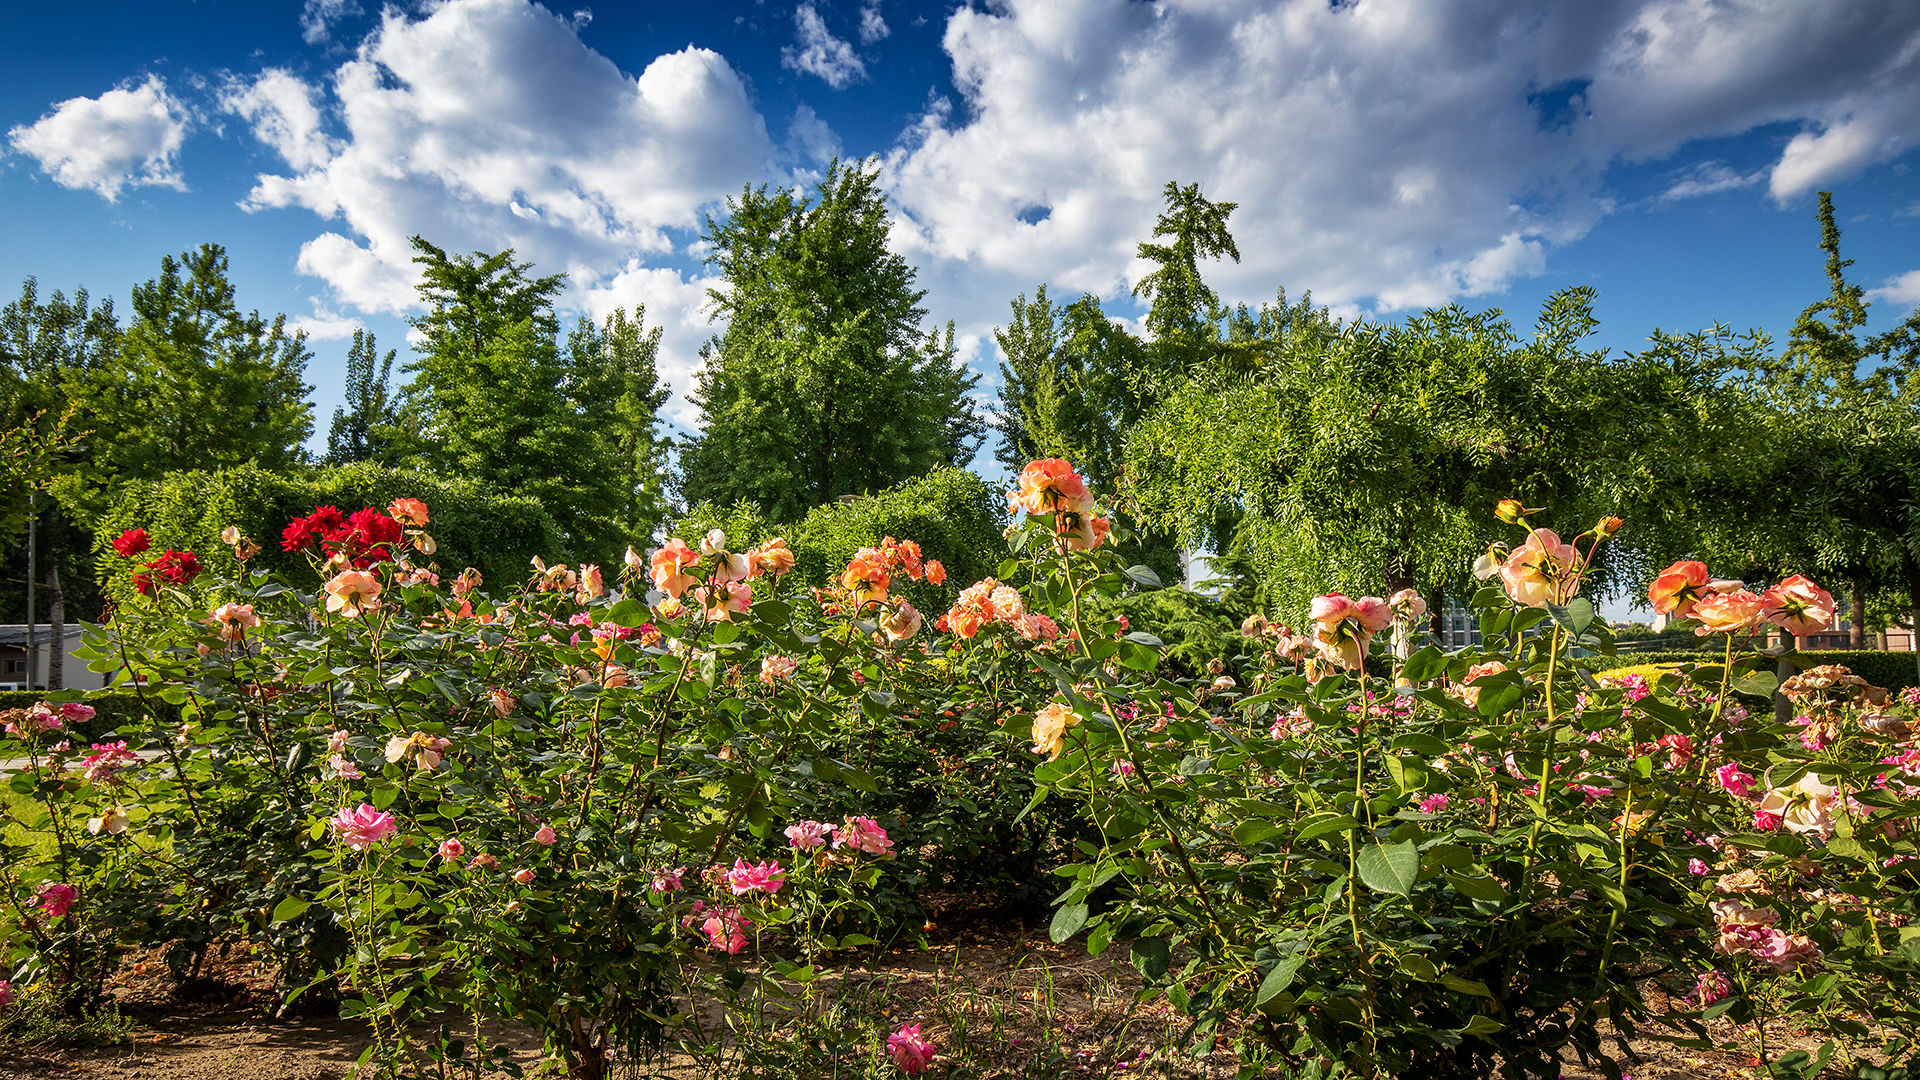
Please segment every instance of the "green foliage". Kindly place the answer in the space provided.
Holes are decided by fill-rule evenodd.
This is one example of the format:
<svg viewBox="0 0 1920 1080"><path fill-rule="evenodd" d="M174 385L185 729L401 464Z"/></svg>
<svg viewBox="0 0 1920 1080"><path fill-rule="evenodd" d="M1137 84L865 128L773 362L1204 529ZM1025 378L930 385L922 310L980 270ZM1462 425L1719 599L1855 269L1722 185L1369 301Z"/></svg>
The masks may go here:
<svg viewBox="0 0 1920 1080"><path fill-rule="evenodd" d="M704 502L676 521L669 532L696 548L707 531L718 527L726 533L731 550L744 551L774 536L782 536L797 558L794 581L815 586L831 584L859 549L876 546L886 537L917 542L926 558L940 560L949 574L947 587L901 582L914 602L930 620L945 610L945 601L957 588L996 574L1007 519L1005 496L968 470L945 467L864 497L817 506L797 523L783 525L770 520L757 504L748 502L724 506Z"/></svg>
<svg viewBox="0 0 1920 1080"><path fill-rule="evenodd" d="M643 313L613 312L601 328L582 321L562 344L553 305L564 276L530 277L530 264L514 262L512 251L454 256L415 236L416 262L422 265L421 299L428 310L411 321L421 337L401 404L406 437L393 446L394 460L530 497L553 516L582 557L610 563L628 543L642 538L658 520L661 483L652 425L666 389L657 385L657 332L642 327Z"/></svg>
<svg viewBox="0 0 1920 1080"><path fill-rule="evenodd" d="M117 364L94 366L84 381L94 414L88 424L106 443L92 464L95 469L126 480L150 479L179 468L215 469L253 463L272 470L298 461L313 424L304 376L309 355L303 332L288 332L283 314L268 322L256 311L243 314L237 307L225 250L207 243L178 257L163 257L159 276L131 290L133 317L124 334Z"/></svg>
<svg viewBox="0 0 1920 1080"><path fill-rule="evenodd" d="M335 505L349 514L365 505L385 509L397 497L421 498L430 509L432 534L443 539L433 561L451 576L469 565L480 570L487 580L507 585L527 579L529 557L565 555L564 538L551 516L531 498L498 493L473 480L362 463L331 469L317 469L290 475L249 466L213 472L181 472L153 482L130 485L111 511L100 519L96 555L98 571L110 594L124 603L131 595L130 565L108 546L125 528L147 528L152 538L154 554L169 548L194 551L205 566L217 573L237 574L239 566L219 535L232 524L265 549L249 565L282 573L305 572L306 555L280 551L280 534L289 521L321 505Z"/></svg>
<svg viewBox="0 0 1920 1080"><path fill-rule="evenodd" d="M710 291L713 313L726 327L707 347L692 399L702 412L702 434L681 447L684 492L689 503L755 501L779 520L791 520L838 496L879 490L935 467L964 465L972 456L984 426L967 397L978 380L955 354L951 324L943 334L919 330L924 313L912 268L886 245L888 211L873 168L833 163L812 200L788 190L746 187L739 199L728 199L725 223L707 218L708 262L726 279L728 288Z"/></svg>
<svg viewBox="0 0 1920 1080"><path fill-rule="evenodd" d="M346 361L345 404L336 409L329 432L326 460L329 465L339 465L362 461L386 462L391 455L390 446L399 432L399 418L388 383L396 352L391 349L381 358L373 333L356 328Z"/></svg>
<svg viewBox="0 0 1920 1080"><path fill-rule="evenodd" d="M1138 592L1109 601L1092 603L1088 608L1100 618L1126 617L1130 626L1152 634L1163 642L1162 673L1173 679L1211 681L1215 674L1209 667L1215 661L1222 663L1226 671L1238 675L1252 666L1260 647L1240 633L1240 623L1248 614L1216 599L1185 589L1165 588Z"/></svg>

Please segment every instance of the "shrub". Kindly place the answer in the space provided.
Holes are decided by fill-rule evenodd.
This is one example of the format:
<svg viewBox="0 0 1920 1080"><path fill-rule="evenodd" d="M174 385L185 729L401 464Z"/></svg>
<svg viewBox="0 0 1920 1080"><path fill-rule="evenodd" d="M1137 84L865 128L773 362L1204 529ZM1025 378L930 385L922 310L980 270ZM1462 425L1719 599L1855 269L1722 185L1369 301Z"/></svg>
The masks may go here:
<svg viewBox="0 0 1920 1080"><path fill-rule="evenodd" d="M0 710L28 708L39 702L72 700L84 702L95 710L94 718L86 722L68 725L66 729L73 738L96 741L117 730L177 725L179 721L179 709L157 699L145 700L131 691L107 689L89 692L67 691L55 694L38 691L0 691Z"/></svg>
<svg viewBox="0 0 1920 1080"><path fill-rule="evenodd" d="M280 532L287 522L325 504L352 510L363 506L386 507L395 497L421 498L431 507L433 535L443 540L434 560L455 570L473 565L489 580L516 582L524 578L530 556L568 559L557 524L534 500L492 491L477 482L363 463L296 474L277 473L251 466L215 471L176 472L156 481L132 485L96 527L96 564L109 596L124 603L133 591L126 572L132 564L116 554L109 545L125 528L145 528L153 545L141 562L169 548L196 552L205 568L225 577L237 575L241 568L219 536L228 525L236 526L264 549L250 561L250 567L284 575L310 572L302 555L281 551Z"/></svg>

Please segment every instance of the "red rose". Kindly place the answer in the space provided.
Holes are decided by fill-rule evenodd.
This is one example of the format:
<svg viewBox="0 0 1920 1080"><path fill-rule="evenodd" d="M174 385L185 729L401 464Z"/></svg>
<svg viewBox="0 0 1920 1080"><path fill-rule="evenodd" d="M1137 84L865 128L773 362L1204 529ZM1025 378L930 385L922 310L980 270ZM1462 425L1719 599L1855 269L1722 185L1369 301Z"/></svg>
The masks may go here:
<svg viewBox="0 0 1920 1080"><path fill-rule="evenodd" d="M133 583L137 591L143 595L152 595L154 588L151 576L144 572L135 572L132 578Z"/></svg>
<svg viewBox="0 0 1920 1080"><path fill-rule="evenodd" d="M147 550L150 546L150 538L146 529L134 528L125 531L111 543L115 551L124 558L131 558Z"/></svg>
<svg viewBox="0 0 1920 1080"><path fill-rule="evenodd" d="M203 570L195 554L190 551L182 552L169 549L156 559L146 564L146 569L159 573L168 583L179 585L189 584Z"/></svg>
<svg viewBox="0 0 1920 1080"><path fill-rule="evenodd" d="M307 518L296 518L287 525L282 534L282 549L289 552L311 548L318 538L318 533Z"/></svg>
<svg viewBox="0 0 1920 1080"><path fill-rule="evenodd" d="M353 514L348 520L348 525L356 542L369 547L400 542L404 536L404 532L398 521L371 507L367 507Z"/></svg>

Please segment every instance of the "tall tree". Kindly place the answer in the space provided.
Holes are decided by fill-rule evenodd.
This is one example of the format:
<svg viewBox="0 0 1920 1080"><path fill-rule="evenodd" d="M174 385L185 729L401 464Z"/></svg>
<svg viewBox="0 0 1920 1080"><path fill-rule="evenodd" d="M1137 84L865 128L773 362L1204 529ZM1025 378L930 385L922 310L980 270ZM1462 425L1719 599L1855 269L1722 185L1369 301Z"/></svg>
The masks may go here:
<svg viewBox="0 0 1920 1080"><path fill-rule="evenodd" d="M668 514L666 443L656 432L658 411L672 391L659 377L657 359L661 327L645 328L645 307L639 306L630 318L624 308L615 308L598 327L583 316L568 335L567 349L574 375L570 381L575 402L587 430L596 437L595 460L601 463L610 498L603 505L605 532L628 538L647 538Z"/></svg>
<svg viewBox="0 0 1920 1080"><path fill-rule="evenodd" d="M994 423L1003 438L996 455L1003 465L1016 471L1035 458L1058 457L1073 461L1100 489L1111 490L1122 468L1124 431L1138 419L1138 402L1129 384L1145 365L1145 351L1138 340L1108 319L1095 296L1085 295L1065 308L1054 306L1042 284L1030 303L1024 294L1012 302L1013 321L994 332L1002 353L1000 407Z"/></svg>
<svg viewBox="0 0 1920 1080"><path fill-rule="evenodd" d="M690 502L752 499L779 519L791 520L838 495L881 489L939 465L964 464L978 447L985 425L968 398L978 379L956 358L952 330L921 332L923 290L914 288L914 270L886 245L889 211L876 183L877 167L834 161L812 197L750 186L727 204L725 221L706 218L707 261L725 277L727 287L710 291L711 312L726 328L706 345L692 398L702 413L702 434L681 447L685 495Z"/></svg>
<svg viewBox="0 0 1920 1080"><path fill-rule="evenodd" d="M272 469L298 461L313 424L304 377L308 354L304 333L288 331L283 314L268 322L256 311L242 313L236 305L225 250L207 243L176 258L163 257L159 276L131 290L132 319L123 336L117 368L93 371L89 391L98 401L102 429L113 433L112 471L121 479L148 479L174 469L215 468L253 461Z"/></svg>
<svg viewBox="0 0 1920 1080"><path fill-rule="evenodd" d="M355 330L346 361L345 404L336 409L330 426L326 462L335 465L364 461L387 461L390 446L399 434L399 417L388 384L396 352L390 349L383 357L379 355L374 334L362 328Z"/></svg>
<svg viewBox="0 0 1920 1080"><path fill-rule="evenodd" d="M1157 218L1152 239L1138 244L1137 256L1156 265L1134 285L1133 295L1150 303L1146 326L1150 334L1158 341L1190 343L1214 337L1222 312L1218 295L1203 280L1199 265L1202 259L1230 258L1238 263L1240 255L1226 223L1238 203L1206 200L1197 183L1183 186L1169 180L1164 189L1166 207Z"/></svg>

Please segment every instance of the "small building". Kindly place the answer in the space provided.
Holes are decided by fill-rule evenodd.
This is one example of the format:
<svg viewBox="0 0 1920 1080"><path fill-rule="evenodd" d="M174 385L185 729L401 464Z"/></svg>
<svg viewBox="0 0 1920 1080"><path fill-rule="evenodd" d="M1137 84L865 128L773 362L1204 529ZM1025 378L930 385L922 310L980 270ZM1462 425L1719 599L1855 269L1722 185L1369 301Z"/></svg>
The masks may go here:
<svg viewBox="0 0 1920 1080"><path fill-rule="evenodd" d="M39 661L34 671L29 674L28 628L26 624L0 624L0 690L37 690L46 689L50 655L54 642L51 626L41 622L34 627L35 640L40 647ZM88 669L86 662L75 655L88 632L99 628L89 623L69 622L64 625L65 639L60 648L65 655L63 670L64 686L69 689L94 690L105 686L105 675Z"/></svg>

